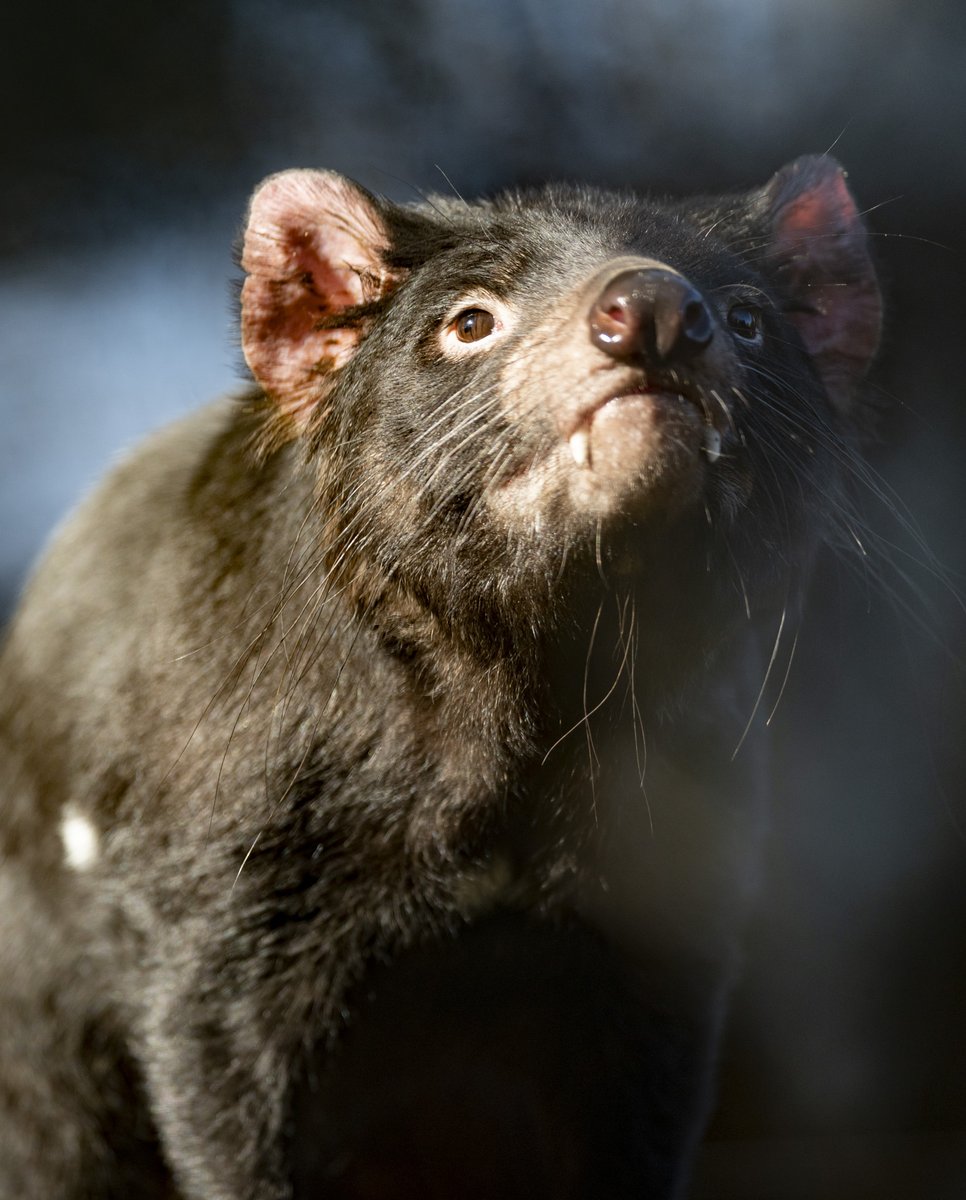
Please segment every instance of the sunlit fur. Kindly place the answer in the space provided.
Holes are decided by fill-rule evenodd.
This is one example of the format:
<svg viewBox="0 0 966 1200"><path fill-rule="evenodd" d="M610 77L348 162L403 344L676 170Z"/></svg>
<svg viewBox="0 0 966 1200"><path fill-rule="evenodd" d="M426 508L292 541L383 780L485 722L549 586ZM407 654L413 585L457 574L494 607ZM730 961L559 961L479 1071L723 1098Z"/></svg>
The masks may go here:
<svg viewBox="0 0 966 1200"><path fill-rule="evenodd" d="M338 230L377 245L380 287L342 288L359 305L331 304L317 331L341 330L339 363L298 375L298 401L255 387L156 436L123 463L68 522L31 581L0 657L0 1193L27 1197L252 1200L365 1195L372 1177L393 1181L392 1196L454 1194L432 1134L451 1120L464 1175L460 1195L513 1194L554 1197L677 1195L707 1111L715 1044L754 868L766 774L764 726L788 675L810 565L822 544L861 550L867 535L855 494L886 496L860 459L863 403L849 391L878 332L877 293L861 224L834 163L803 159L754 193L670 204L564 185L473 204L446 197L399 209L331 176L300 181L300 192L360 208ZM651 422L631 472L602 422L591 427L588 463L574 461L564 428L588 390L645 376L605 362L586 332L588 295L628 258L661 261L699 288L716 321L712 350L691 362L648 363L648 386L666 396L619 410ZM449 354L440 335L466 297L495 296L514 320L471 354ZM828 199L828 227L794 244L781 215L801 195ZM64 863L61 822L76 807L100 840L82 872ZM729 305L753 303L762 313L761 344L727 328ZM808 284L846 303L815 333ZM510 1121L486 1097L492 1067L499 1097L515 1097ZM286 349L263 339L252 357L261 371ZM285 219L285 178L276 176L270 216ZM721 457L705 455L703 429L721 428ZM272 229L259 303L273 292Z"/></svg>

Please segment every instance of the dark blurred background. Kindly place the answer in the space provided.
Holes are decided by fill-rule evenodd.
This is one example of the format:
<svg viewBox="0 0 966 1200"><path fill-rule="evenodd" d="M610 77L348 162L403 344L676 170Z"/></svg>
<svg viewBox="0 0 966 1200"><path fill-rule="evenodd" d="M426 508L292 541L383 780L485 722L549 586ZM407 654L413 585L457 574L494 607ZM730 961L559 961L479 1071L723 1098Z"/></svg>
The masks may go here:
<svg viewBox="0 0 966 1200"><path fill-rule="evenodd" d="M795 155L834 148L872 225L887 296L886 338L871 385L885 406L868 495L868 566L824 562L775 726L780 776L761 899L722 1065L722 1094L693 1192L706 1200L966 1197L966 764L963 746L965 620L957 595L966 561L966 407L962 377L966 171L966 8L952 0L503 0L459 5L440 0L196 0L191 4L104 0L81 6L8 5L3 21L0 222L0 611L8 612L30 561L54 523L122 448L148 429L238 383L231 304L232 244L251 187L263 174L290 165L332 166L399 200L452 184L465 194L556 176L675 192L754 185Z"/></svg>

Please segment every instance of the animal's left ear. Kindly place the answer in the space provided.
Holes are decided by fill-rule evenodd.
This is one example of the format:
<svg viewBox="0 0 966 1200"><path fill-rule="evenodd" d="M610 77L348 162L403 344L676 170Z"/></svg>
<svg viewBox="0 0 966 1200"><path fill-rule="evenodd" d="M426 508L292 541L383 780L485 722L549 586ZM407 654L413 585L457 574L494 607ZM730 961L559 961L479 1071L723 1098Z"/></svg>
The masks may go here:
<svg viewBox="0 0 966 1200"><path fill-rule="evenodd" d="M788 315L817 366L833 403L842 410L849 409L853 387L865 372L879 343L881 320L881 297L867 245L867 232L838 163L826 156L804 156L783 167L759 193L769 227L768 253L789 303Z"/></svg>
<svg viewBox="0 0 966 1200"><path fill-rule="evenodd" d="M389 294L400 281L400 273L387 265L391 238L378 202L360 186L331 171L289 170L270 177L258 187L251 202L240 262L247 274L241 293L242 347L250 369L294 434L305 428L313 413L326 403L336 374L354 354L367 329L359 309Z"/></svg>

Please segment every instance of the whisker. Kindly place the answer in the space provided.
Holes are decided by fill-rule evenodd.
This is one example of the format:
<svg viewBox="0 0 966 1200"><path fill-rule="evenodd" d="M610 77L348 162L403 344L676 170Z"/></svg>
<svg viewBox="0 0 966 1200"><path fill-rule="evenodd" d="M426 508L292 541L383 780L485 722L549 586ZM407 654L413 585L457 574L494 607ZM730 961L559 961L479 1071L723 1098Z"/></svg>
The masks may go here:
<svg viewBox="0 0 966 1200"><path fill-rule="evenodd" d="M778 629L770 658L758 695L746 725L731 756L731 761L735 760L750 731L756 716L766 689L770 675L776 659L786 618L786 607L783 607Z"/></svg>

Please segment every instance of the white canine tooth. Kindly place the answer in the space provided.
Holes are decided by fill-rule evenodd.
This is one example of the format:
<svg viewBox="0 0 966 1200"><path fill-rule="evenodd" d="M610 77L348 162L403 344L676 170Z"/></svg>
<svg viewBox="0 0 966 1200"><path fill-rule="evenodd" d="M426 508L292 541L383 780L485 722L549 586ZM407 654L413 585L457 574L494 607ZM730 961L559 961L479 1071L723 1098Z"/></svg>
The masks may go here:
<svg viewBox="0 0 966 1200"><path fill-rule="evenodd" d="M721 436L718 430L712 426L706 426L704 433L704 448L706 456L709 462L713 463L717 461L721 454Z"/></svg>
<svg viewBox="0 0 966 1200"><path fill-rule="evenodd" d="M588 433L584 430L577 430L571 436L569 440L569 447L575 463L579 467L586 467L589 463L589 438Z"/></svg>

